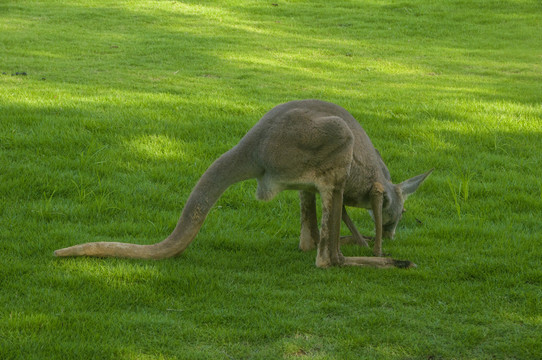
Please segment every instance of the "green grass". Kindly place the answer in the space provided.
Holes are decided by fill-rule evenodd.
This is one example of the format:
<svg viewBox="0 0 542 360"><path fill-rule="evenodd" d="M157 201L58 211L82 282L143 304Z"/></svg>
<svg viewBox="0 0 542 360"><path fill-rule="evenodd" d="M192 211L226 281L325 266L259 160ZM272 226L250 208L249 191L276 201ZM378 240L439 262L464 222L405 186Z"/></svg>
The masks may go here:
<svg viewBox="0 0 542 360"><path fill-rule="evenodd" d="M536 0L494 1L183 1L18 1L0 3L0 74L0 117L0 359L356 359L536 359L542 355L542 36L542 4ZM301 98L317 98L342 104L359 120L381 152L396 182L435 167L435 172L409 201L395 240L384 242L384 249L395 257L413 260L419 267L413 271L347 268L317 269L314 265L315 254L298 252L299 212L296 192L282 193L269 204L254 200L255 181L237 184L226 192L212 211L195 241L181 257L157 262L113 259L55 259L52 250L88 241L158 242L170 233L193 186L212 161L236 143L262 115L276 104ZM350 211L363 233L372 233L370 217L362 210ZM344 247L346 255L369 255L368 249Z"/></svg>

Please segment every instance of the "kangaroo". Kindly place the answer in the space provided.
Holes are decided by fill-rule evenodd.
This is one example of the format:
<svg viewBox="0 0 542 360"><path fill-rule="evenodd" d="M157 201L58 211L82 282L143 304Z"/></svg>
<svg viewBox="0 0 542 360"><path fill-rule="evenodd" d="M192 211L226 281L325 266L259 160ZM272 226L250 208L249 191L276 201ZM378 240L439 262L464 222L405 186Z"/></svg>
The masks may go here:
<svg viewBox="0 0 542 360"><path fill-rule="evenodd" d="M158 259L176 256L182 253L195 238L211 208L226 189L235 183L253 178L257 179L256 197L260 200L269 201L282 190L298 190L301 210L301 230L299 247L303 252L317 248L316 266L322 268L333 266L363 266L383 268L396 267L407 268L416 266L412 262L382 257L382 237L393 237L402 214L405 198L416 190L432 170L395 185L391 181L390 174L380 155L361 126L347 110L332 103L315 100L301 100L278 105L265 114L255 126L231 149L218 158L204 173L190 195L173 232L164 240L156 244L146 245L112 242L98 242L82 244L54 251L56 256L83 256ZM373 257L344 257L340 250L340 224L343 219L353 236L344 238L342 242L353 242L367 247L367 239L360 235L346 212L345 205L368 209L373 217L375 228ZM316 209L316 192L320 195L322 206L321 229L318 229Z"/></svg>

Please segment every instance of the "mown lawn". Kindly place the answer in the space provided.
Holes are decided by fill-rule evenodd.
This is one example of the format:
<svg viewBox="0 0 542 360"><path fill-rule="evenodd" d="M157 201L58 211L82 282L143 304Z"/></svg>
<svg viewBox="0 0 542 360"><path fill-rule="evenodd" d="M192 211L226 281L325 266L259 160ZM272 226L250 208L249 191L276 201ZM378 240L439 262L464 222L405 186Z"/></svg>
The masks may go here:
<svg viewBox="0 0 542 360"><path fill-rule="evenodd" d="M0 3L0 330L0 359L534 359L542 357L542 6L539 0L368 1L240 1L8 0ZM196 240L179 258L157 261L110 259L56 259L54 249L90 241L157 242L169 235L194 184L213 160L232 146L274 105L303 97L335 102L349 110L369 133L397 182L435 167L434 173L409 201L395 240L383 242L386 253L418 263L417 270L344 268L316 269L315 254L298 252L299 210L296 192L284 192L268 204L254 200L255 181L238 184L227 191L213 209ZM372 223L366 211L351 209L351 215L364 234L372 234ZM346 255L369 255L367 248L343 247Z"/></svg>

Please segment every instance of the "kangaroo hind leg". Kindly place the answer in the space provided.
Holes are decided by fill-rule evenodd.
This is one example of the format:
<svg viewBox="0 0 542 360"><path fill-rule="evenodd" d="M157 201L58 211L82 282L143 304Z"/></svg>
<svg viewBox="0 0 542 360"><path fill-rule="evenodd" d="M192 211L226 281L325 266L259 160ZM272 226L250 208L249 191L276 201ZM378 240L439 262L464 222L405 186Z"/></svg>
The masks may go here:
<svg viewBox="0 0 542 360"><path fill-rule="evenodd" d="M316 261L316 266L323 268L333 266L342 265L344 262L344 257L340 251L339 241L340 233L341 215L343 191L343 187L336 187L330 190L320 192L322 203L322 221Z"/></svg>
<svg viewBox="0 0 542 360"><path fill-rule="evenodd" d="M309 251L316 248L320 240L320 236L317 222L316 203L316 198L315 193L304 191L299 192L301 216L301 227L299 247L301 251Z"/></svg>

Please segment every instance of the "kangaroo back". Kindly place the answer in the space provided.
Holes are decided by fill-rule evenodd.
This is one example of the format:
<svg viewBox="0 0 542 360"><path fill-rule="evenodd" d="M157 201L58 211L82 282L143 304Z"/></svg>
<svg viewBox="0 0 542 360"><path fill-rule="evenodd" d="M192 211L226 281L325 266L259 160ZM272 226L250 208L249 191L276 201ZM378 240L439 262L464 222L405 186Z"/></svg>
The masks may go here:
<svg viewBox="0 0 542 360"><path fill-rule="evenodd" d="M180 218L174 230L164 241L151 245L143 245L114 242L94 242L77 245L55 251L55 255L60 257L71 256L119 257L127 258L160 259L176 256L183 252L195 238L211 208L227 188L237 182L258 176L259 170L256 166L241 148L245 144L242 142L216 160L202 176L190 195L183 210Z"/></svg>

